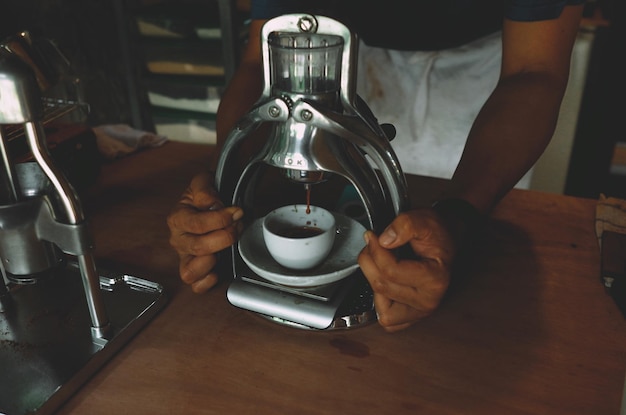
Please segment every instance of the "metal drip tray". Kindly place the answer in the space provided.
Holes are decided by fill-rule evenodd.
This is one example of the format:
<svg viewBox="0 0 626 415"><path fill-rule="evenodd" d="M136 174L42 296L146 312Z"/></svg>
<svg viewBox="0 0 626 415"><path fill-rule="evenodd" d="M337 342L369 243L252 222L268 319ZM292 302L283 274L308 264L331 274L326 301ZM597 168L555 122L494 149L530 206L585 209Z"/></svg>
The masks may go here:
<svg viewBox="0 0 626 415"><path fill-rule="evenodd" d="M165 306L167 299L160 285L143 279L121 273L99 270L101 294L113 329L112 338L102 347L92 342L91 323L79 268L72 262L59 274L32 285L13 286L7 294L0 299L0 413L11 415L52 413L109 359Z"/></svg>

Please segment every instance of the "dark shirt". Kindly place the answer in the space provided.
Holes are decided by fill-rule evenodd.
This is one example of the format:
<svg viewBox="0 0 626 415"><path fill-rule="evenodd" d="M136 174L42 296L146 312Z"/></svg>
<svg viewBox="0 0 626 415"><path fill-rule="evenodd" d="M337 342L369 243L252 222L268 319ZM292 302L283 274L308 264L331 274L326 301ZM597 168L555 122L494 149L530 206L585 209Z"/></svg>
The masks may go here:
<svg viewBox="0 0 626 415"><path fill-rule="evenodd" d="M460 46L501 29L503 17L518 21L535 21L557 18L566 5L581 4L586 0L383 0L252 0L252 18L267 19L286 13L305 12L330 16L342 22L359 35L362 40L370 46L401 50L437 50Z"/></svg>

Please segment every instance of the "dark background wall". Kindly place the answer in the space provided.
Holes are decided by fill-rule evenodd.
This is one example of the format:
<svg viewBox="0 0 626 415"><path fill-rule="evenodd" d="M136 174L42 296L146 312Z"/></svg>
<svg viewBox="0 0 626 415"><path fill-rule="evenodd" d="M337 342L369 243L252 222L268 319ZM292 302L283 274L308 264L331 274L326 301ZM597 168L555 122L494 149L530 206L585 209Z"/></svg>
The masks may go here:
<svg viewBox="0 0 626 415"><path fill-rule="evenodd" d="M126 81L127 75L120 54L120 41L114 4L116 0L0 0L0 37L4 38L27 29L34 36L42 36L53 41L70 61L72 72L80 78L83 86L84 97L91 109L88 115L88 123L93 126L108 123L129 122L129 114Z"/></svg>

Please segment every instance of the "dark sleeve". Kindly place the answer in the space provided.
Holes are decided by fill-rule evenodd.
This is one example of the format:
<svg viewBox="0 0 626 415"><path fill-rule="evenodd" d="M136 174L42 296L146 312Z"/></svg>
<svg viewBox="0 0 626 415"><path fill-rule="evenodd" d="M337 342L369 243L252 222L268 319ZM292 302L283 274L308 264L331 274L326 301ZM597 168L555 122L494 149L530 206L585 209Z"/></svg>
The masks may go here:
<svg viewBox="0 0 626 415"><path fill-rule="evenodd" d="M270 19L284 14L300 12L307 9L306 8L307 1L293 0L252 0L251 5L251 13L250 15L252 19Z"/></svg>
<svg viewBox="0 0 626 415"><path fill-rule="evenodd" d="M505 12L505 16L511 20L520 21L534 21L554 19L558 17L563 9L567 5L572 5L583 4L586 0L508 0Z"/></svg>

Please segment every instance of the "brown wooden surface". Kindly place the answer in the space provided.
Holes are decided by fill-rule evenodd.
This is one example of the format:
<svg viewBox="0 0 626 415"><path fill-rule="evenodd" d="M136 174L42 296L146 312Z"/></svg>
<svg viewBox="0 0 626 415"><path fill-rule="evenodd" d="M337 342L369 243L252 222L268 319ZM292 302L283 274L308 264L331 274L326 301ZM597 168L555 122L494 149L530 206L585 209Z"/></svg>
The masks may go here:
<svg viewBox="0 0 626 415"><path fill-rule="evenodd" d="M513 191L500 205L486 231L485 241L477 244L472 257L465 261L450 295L435 314L403 332L387 334L376 324L349 331L327 332L304 331L277 325L229 305L225 297L226 283L205 295L196 295L177 281L177 256L169 247L165 216L194 173L201 171L211 148L171 142L162 147L141 152L105 166L95 189L84 200L94 229L99 259L124 264L130 271L165 284L172 296L169 305L59 411L63 414L301 414L618 414L626 369L626 322L599 282L599 252L593 228L595 201L527 191ZM425 203L436 195L442 181L411 177L411 189L416 203Z"/></svg>

